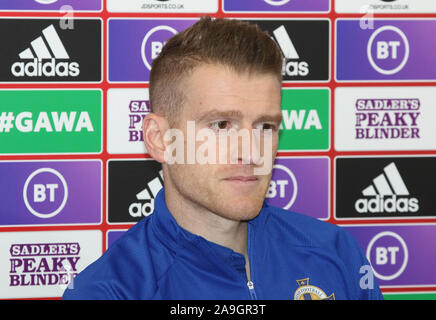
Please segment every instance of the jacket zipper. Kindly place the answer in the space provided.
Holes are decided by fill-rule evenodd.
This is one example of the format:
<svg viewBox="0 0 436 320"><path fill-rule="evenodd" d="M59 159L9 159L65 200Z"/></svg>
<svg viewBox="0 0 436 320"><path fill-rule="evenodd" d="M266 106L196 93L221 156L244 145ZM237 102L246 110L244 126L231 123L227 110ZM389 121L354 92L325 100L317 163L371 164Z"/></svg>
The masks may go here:
<svg viewBox="0 0 436 320"><path fill-rule="evenodd" d="M247 286L249 290L250 296L252 300L257 300L257 296L255 290L253 280L252 282L254 272L253 271L253 267L252 263L253 261L251 252L252 250L251 246L252 242L252 232L250 224L248 224L247 227L247 245L248 257L250 265L250 278L252 279L248 279Z"/></svg>
<svg viewBox="0 0 436 320"><path fill-rule="evenodd" d="M251 299L253 300L257 300L256 291L255 293L254 287L254 283L250 280L248 280L247 285L249 289Z"/></svg>

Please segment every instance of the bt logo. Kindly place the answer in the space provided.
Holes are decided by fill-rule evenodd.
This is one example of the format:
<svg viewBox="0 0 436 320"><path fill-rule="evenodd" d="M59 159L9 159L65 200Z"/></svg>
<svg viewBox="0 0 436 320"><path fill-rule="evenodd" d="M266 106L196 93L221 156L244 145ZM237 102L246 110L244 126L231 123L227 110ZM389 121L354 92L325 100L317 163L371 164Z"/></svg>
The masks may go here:
<svg viewBox="0 0 436 320"><path fill-rule="evenodd" d="M371 263L374 270L374 273L379 279L387 281L392 280L400 276L406 268L408 261L408 249L404 240L396 233L390 231L386 231L380 233L373 237L368 245L366 253L367 258Z"/></svg>
<svg viewBox="0 0 436 320"><path fill-rule="evenodd" d="M61 212L65 205L68 197L68 189L67 184L63 176L57 171L51 168L41 168L31 173L25 182L23 190L23 197L25 205L30 212L37 217L45 219L54 217Z"/></svg>
<svg viewBox="0 0 436 320"><path fill-rule="evenodd" d="M267 4L275 6L280 6L285 4L291 1L292 0L264 0Z"/></svg>
<svg viewBox="0 0 436 320"><path fill-rule="evenodd" d="M273 166L273 172L268 191L265 198L274 199L274 205L276 205L287 210L293 205L297 197L298 191L298 186L296 178L293 172L287 167L278 163Z"/></svg>
<svg viewBox="0 0 436 320"><path fill-rule="evenodd" d="M377 29L371 36L368 42L367 49L367 56L372 67L378 72L385 75L392 75L402 70L408 61L410 50L409 42L403 31L396 27L392 26L384 26Z"/></svg>
<svg viewBox="0 0 436 320"><path fill-rule="evenodd" d="M155 27L148 31L144 38L142 42L141 49L141 56L144 63L148 70L151 70L151 64L154 59L158 56L161 51L166 40L178 33L178 31L171 27L163 25L164 26L159 26Z"/></svg>
<svg viewBox="0 0 436 320"><path fill-rule="evenodd" d="M42 4L51 4L56 2L59 0L35 0L35 2Z"/></svg>

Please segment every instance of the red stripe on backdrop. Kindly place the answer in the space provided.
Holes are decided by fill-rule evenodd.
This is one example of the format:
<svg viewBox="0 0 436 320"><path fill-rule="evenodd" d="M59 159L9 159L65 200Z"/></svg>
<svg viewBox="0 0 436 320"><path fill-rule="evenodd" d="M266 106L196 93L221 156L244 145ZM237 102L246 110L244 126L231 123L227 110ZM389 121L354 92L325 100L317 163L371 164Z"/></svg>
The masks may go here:
<svg viewBox="0 0 436 320"><path fill-rule="evenodd" d="M106 0L104 0L103 11L99 13L85 12L75 12L73 17L90 18L100 17L103 21L103 79L101 83L97 84L52 83L0 84L0 89L50 89L54 88L69 89L101 89L103 93L103 103L102 150L101 154L83 155L79 154L69 155L0 155L0 160L57 160L98 159L103 161L103 168L102 223L98 225L62 226L46 226L0 227L0 232L31 231L76 230L101 230L103 234L102 241L103 252L107 249L106 238L108 229L129 229L134 224L107 224L107 160L112 159L150 158L150 155L138 154L109 154L107 148L107 92L109 88L147 88L149 84L127 83L108 83L107 78L108 73L106 52L108 51L107 30L109 18L177 18L197 18L205 14L193 13L169 13L165 14L145 13L111 13L107 11ZM279 152L276 156L328 156L330 160L330 217L327 221L334 224L346 225L359 224L377 224L432 223L436 222L436 218L397 220L388 219L366 220L338 220L334 218L335 188L335 158L339 156L416 155L436 155L436 150L424 151L386 151L344 152L335 150L335 107L335 97L334 92L337 87L385 87L408 86L435 86L435 82L394 82L372 83L361 82L345 83L338 83L335 79L335 37L336 27L335 23L338 18L362 18L364 14L339 14L334 11L335 1L331 1L331 13L309 13L299 14L265 13L236 14L223 12L222 0L220 0L217 12L209 15L213 17L242 18L329 18L331 22L330 81L326 83L283 83L284 88L307 88L327 87L331 90L330 129L330 147L329 151L311 152ZM0 17L63 17L64 13L54 12L0 12ZM436 18L436 14L375 14L373 18ZM411 292L435 291L436 287L414 287L383 288L383 293L398 292ZM59 299L57 298L43 298L47 299Z"/></svg>

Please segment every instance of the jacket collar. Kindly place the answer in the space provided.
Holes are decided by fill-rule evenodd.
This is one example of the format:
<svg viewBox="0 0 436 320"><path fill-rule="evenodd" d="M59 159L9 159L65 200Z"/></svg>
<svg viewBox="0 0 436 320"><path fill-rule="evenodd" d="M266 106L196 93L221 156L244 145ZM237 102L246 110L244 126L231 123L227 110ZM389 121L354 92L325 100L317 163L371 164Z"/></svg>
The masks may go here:
<svg viewBox="0 0 436 320"><path fill-rule="evenodd" d="M164 188L162 188L155 197L154 212L151 218L152 227L155 232L157 237L171 250L179 254L182 247L192 248L193 245L199 250L209 250L231 264L239 264L240 257L244 257L240 254L235 252L231 249L209 241L202 237L192 233L180 227L166 205ZM254 219L248 221L249 227L256 238L262 237L268 217L268 204L264 201L261 211Z"/></svg>

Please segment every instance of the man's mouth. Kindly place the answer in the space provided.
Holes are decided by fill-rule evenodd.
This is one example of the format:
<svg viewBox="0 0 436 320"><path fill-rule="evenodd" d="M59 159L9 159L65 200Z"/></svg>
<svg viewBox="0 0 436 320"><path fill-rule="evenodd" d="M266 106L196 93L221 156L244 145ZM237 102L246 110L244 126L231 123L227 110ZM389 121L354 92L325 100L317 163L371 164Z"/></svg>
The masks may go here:
<svg viewBox="0 0 436 320"><path fill-rule="evenodd" d="M226 178L224 180L229 182L242 183L249 184L257 182L259 180L257 176L252 175L250 176L234 176Z"/></svg>

